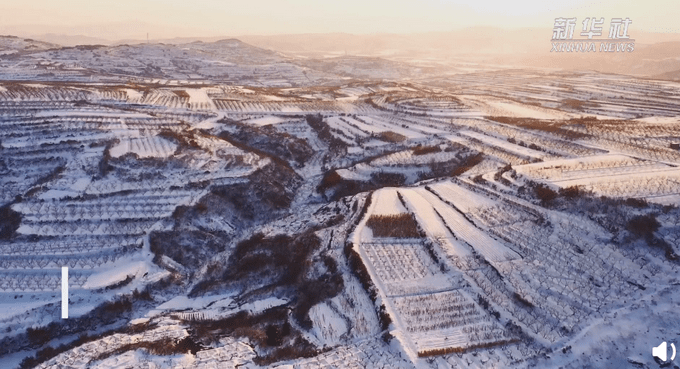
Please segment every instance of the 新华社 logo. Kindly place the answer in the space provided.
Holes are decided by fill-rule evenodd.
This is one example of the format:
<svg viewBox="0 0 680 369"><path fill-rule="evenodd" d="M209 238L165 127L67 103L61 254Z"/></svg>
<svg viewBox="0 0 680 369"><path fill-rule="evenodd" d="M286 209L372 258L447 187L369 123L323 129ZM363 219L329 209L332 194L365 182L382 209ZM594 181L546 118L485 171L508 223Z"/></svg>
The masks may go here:
<svg viewBox="0 0 680 369"><path fill-rule="evenodd" d="M609 23L608 35L606 39L603 36L603 27L605 22L605 18L585 18L581 23L581 27L580 38L574 38L574 34L577 24L577 18L556 18L553 28L552 45L551 52L633 52L635 44L628 34L629 28L633 21L628 18L612 18Z"/></svg>

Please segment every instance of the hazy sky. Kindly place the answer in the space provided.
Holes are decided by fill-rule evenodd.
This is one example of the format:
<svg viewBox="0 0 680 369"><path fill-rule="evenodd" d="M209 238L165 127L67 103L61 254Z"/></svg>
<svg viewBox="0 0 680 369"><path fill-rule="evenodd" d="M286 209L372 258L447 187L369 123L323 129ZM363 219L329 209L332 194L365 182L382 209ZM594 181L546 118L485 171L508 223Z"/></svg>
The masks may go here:
<svg viewBox="0 0 680 369"><path fill-rule="evenodd" d="M652 32L680 32L680 0L606 0L602 1L580 0L526 0L522 1L502 0L297 0L246 0L242 1L212 0L0 0L0 30L18 26L35 25L52 27L34 27L37 34L45 30L72 33L67 26L80 33L101 33L87 35L99 37L111 32L123 32L143 38L147 31L155 33L151 37L244 35L248 34L279 34L341 32L358 34L367 33L401 33L439 31L447 31L470 26L529 27L552 28L555 17L578 17L579 22L586 17L605 17L608 23L611 18L632 18L631 35L636 30Z"/></svg>

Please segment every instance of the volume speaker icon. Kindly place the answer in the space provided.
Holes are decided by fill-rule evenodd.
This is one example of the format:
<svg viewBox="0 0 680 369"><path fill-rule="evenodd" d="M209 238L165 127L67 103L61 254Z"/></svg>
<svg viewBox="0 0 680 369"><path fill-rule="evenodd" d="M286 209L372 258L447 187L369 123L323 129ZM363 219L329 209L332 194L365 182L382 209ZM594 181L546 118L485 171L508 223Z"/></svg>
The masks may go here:
<svg viewBox="0 0 680 369"><path fill-rule="evenodd" d="M666 362L668 358L667 355L667 344L664 340L659 346L655 347L652 348L652 354L653 356L658 358L662 361ZM671 342L672 354L670 360L674 360L676 354L676 350L675 345Z"/></svg>

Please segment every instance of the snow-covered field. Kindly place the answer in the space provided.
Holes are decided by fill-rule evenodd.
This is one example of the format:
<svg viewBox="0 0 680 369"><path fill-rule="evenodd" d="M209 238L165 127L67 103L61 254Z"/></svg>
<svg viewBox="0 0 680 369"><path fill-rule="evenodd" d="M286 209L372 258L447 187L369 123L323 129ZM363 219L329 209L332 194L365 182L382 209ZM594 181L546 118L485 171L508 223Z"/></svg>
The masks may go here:
<svg viewBox="0 0 680 369"><path fill-rule="evenodd" d="M380 215L394 215L401 214L406 212L406 210L399 199L397 195L397 190L393 188L384 188L375 192L374 197L375 195L376 206L374 210L373 209L373 214Z"/></svg>
<svg viewBox="0 0 680 369"><path fill-rule="evenodd" d="M175 152L177 145L167 140L160 137L140 137L136 138L122 139L120 143L112 148L110 151L112 157L116 158L128 153L134 153L141 157L158 157L162 158L170 156Z"/></svg>
<svg viewBox="0 0 680 369"><path fill-rule="evenodd" d="M680 171L676 167L663 163L639 159L624 155L614 154L574 159L569 159L523 165L515 167L517 171L531 178L549 182L563 188L575 186L593 192L598 195L622 198L644 198L653 202L666 203L680 193Z"/></svg>
<svg viewBox="0 0 680 369"><path fill-rule="evenodd" d="M379 368L583 368L654 367L650 345L678 339L672 313L677 304L680 202L680 84L615 75L520 70L463 64L444 74L446 62L433 69L412 70L408 62L340 55L318 60L284 55L231 40L210 43L129 45L56 49L36 42L31 50L2 50L0 74L0 311L0 367L14 368L27 356L41 359L23 367L125 368L318 367ZM60 267L69 266L70 321L59 320ZM8 45L30 42L0 37Z"/></svg>

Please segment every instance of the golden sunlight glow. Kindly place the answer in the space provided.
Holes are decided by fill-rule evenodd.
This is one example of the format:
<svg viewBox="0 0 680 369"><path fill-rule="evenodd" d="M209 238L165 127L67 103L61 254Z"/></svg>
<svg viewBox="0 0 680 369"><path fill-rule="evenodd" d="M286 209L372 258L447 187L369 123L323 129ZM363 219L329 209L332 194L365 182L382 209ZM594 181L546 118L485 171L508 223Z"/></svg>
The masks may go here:
<svg viewBox="0 0 680 369"><path fill-rule="evenodd" d="M19 28L22 33L63 33L108 38L143 37L150 31L156 38L186 36L235 36L247 34L279 34L339 32L359 34L382 33L440 32L475 26L513 28L551 28L556 17L579 17L632 18L634 31L680 33L680 27L675 17L680 13L680 2L676 0L606 0L602 1L584 0L556 1L534 0L515 1L499 0L348 0L340 1L318 0L295 0L291 1L267 0L230 1L212 0L69 0L36 0L12 1L5 0L0 5L0 33L12 33Z"/></svg>

